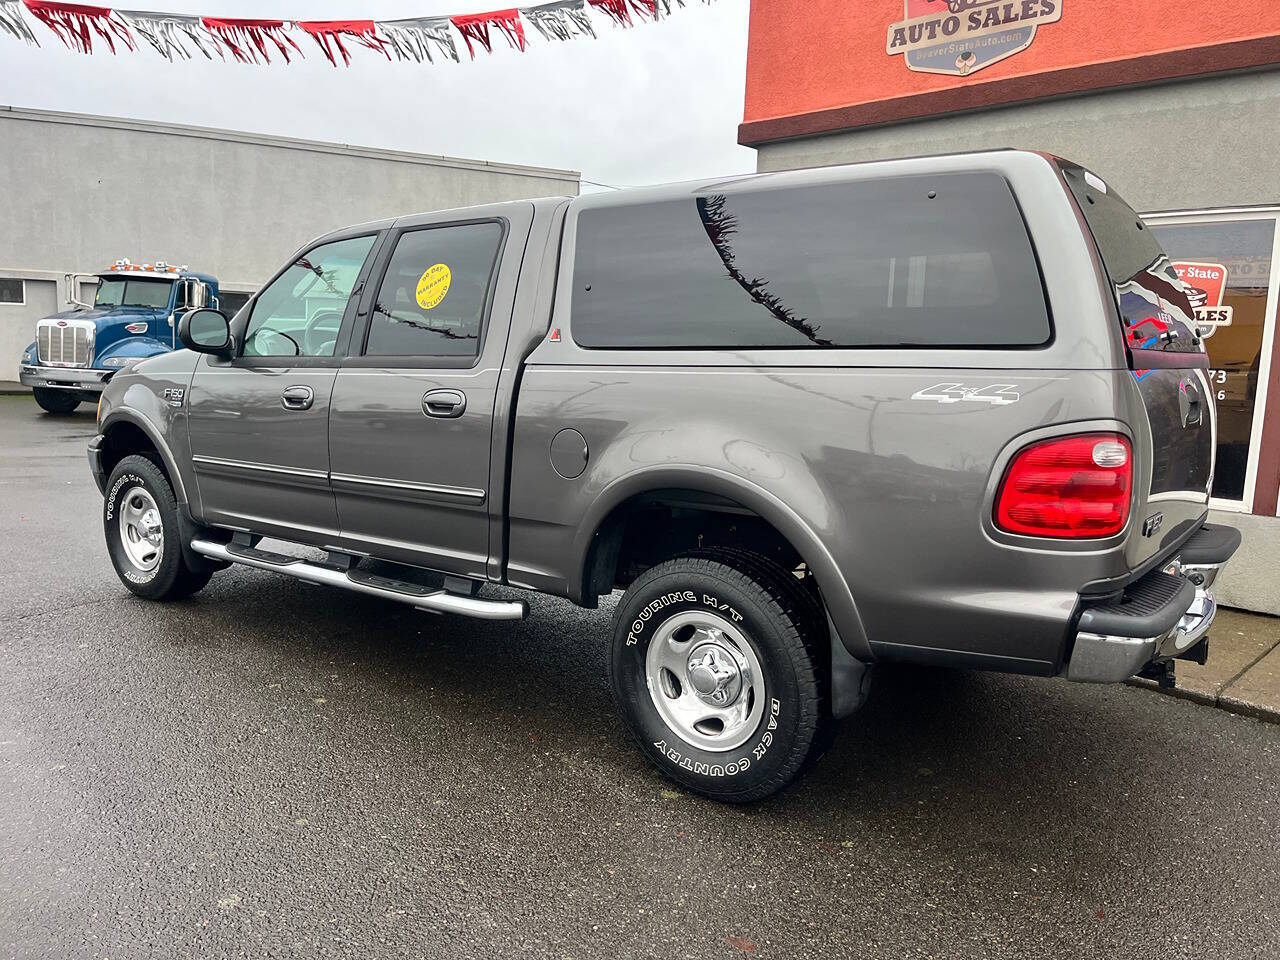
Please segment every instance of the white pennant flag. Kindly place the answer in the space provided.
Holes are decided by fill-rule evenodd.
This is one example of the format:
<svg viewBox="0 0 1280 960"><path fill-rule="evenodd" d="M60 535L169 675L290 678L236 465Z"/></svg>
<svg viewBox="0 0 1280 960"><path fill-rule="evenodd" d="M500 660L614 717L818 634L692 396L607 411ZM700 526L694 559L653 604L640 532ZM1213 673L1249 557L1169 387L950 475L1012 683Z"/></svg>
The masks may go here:
<svg viewBox="0 0 1280 960"><path fill-rule="evenodd" d="M431 46L435 47L438 52L458 63L459 57L454 41L450 20L446 17L437 17L374 22L377 32L398 59L432 63Z"/></svg>
<svg viewBox="0 0 1280 960"><path fill-rule="evenodd" d="M25 41L28 45L39 46L38 42L22 15L21 10L22 5L20 0L0 0L0 29L10 34L17 39Z"/></svg>
<svg viewBox="0 0 1280 960"><path fill-rule="evenodd" d="M116 10L117 14L131 29L145 40L167 60L172 62L175 58L190 59L191 55L184 42L188 41L210 60L215 52L221 60L226 58L218 42L204 27L200 17L157 12Z"/></svg>
<svg viewBox="0 0 1280 960"><path fill-rule="evenodd" d="M596 36L586 9L586 0L558 0L558 1L520 9L520 14L523 19L532 24L546 40L568 40L575 36Z"/></svg>

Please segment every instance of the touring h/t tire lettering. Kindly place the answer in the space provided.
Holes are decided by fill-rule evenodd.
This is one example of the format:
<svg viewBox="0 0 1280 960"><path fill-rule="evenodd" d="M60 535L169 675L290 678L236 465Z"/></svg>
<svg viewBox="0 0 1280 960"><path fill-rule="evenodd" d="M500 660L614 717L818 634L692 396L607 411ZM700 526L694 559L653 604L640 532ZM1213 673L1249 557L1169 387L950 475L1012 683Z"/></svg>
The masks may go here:
<svg viewBox="0 0 1280 960"><path fill-rule="evenodd" d="M667 561L647 571L631 585L618 606L610 665L611 688L622 719L647 757L666 775L690 790L727 802L749 802L785 788L825 748L830 719L826 708L823 645L811 607L800 599L805 589L793 576L762 557L743 551L707 550ZM662 625L705 615L745 638L760 666L764 692L758 721L740 744L724 751L702 747L665 719L653 696L670 696L676 689L652 695L652 680L646 672L650 643L667 642ZM696 663L698 640L686 641ZM681 684L695 682L692 671L680 680Z"/></svg>

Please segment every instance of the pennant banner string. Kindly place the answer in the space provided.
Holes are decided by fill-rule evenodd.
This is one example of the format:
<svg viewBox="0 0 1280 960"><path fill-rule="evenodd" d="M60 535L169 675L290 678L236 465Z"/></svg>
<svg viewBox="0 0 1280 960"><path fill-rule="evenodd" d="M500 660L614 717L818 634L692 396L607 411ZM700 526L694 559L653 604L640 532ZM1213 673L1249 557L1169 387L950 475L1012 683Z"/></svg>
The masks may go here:
<svg viewBox="0 0 1280 960"><path fill-rule="evenodd" d="M136 36L168 61L189 60L198 52L211 61L215 56L248 64L271 64L275 56L287 64L305 56L293 36L309 35L332 65L351 65L352 47L363 47L392 60L434 63L436 54L455 62L461 61L454 34L460 34L473 61L478 47L491 54L495 30L516 50L525 51L528 41L526 20L543 40L558 41L597 36L590 10L621 28L671 15L673 0L557 0L532 6L476 13L379 21L364 19L305 21L209 17L157 11L125 10L52 0L0 0L0 33L38 47L39 43L23 11L45 25L66 47L84 54L92 53L95 40L115 54L118 45L130 51L137 50ZM684 0L674 0L675 8L684 7Z"/></svg>

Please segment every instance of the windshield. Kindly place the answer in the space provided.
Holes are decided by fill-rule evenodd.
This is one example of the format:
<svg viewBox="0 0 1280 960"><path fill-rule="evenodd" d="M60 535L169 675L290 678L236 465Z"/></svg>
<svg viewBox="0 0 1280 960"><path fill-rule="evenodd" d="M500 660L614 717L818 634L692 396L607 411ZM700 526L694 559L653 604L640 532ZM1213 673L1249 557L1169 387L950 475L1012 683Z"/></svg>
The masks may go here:
<svg viewBox="0 0 1280 960"><path fill-rule="evenodd" d="M164 280L141 279L103 278L100 282L95 299L95 307L131 306L135 307L164 308L169 304L172 281Z"/></svg>

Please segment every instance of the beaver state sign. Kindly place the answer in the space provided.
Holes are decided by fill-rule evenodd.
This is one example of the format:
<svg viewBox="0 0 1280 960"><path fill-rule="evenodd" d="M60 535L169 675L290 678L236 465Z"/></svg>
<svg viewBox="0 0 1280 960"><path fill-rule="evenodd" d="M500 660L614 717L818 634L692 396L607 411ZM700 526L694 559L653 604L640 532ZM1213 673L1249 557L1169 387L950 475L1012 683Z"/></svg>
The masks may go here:
<svg viewBox="0 0 1280 960"><path fill-rule="evenodd" d="M889 55L902 54L907 67L913 71L965 76L1024 50L1032 43L1039 25L1056 22L1061 18L1063 0L905 0L905 20L890 25L886 49Z"/></svg>

